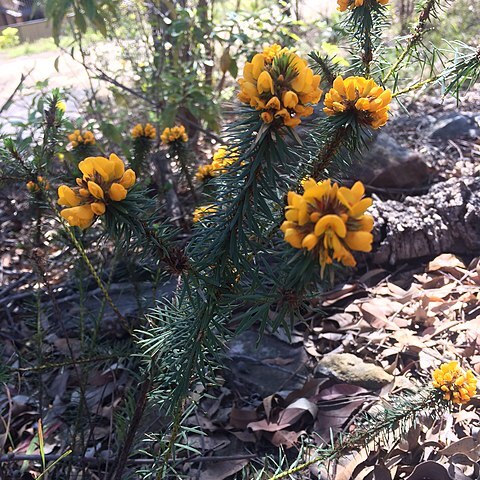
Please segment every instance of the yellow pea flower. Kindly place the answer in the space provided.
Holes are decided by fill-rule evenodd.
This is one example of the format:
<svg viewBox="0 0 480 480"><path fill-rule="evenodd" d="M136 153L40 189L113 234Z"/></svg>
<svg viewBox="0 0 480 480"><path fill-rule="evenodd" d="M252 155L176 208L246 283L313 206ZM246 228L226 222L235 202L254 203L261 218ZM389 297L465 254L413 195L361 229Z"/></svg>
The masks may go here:
<svg viewBox="0 0 480 480"><path fill-rule="evenodd" d="M162 133L160 139L161 137L162 144L167 145L178 141L184 143L188 141L188 136L185 127L182 125L169 128L165 128Z"/></svg>
<svg viewBox="0 0 480 480"><path fill-rule="evenodd" d="M306 61L290 50L275 44L264 49L263 53L258 53L244 66L243 77L238 80L240 91L237 96L240 101L259 111L259 115L262 121L276 127L286 126L293 128L301 123L301 118L311 115L313 111L312 105L319 102L322 92L320 88L321 76L313 74Z"/></svg>
<svg viewBox="0 0 480 480"><path fill-rule="evenodd" d="M285 208L285 220L281 227L285 241L295 248L308 250L318 257L321 267L322 275L327 264L337 261L346 266L356 266L352 251L370 252L373 240L371 232L373 225L373 218L369 215L364 214L365 209L371 205L371 199L363 197L364 189L362 182L356 182L352 188L340 187L329 180L318 182L312 179L305 179L302 183L304 190L304 194L299 194L293 191L288 192L287 199L288 204Z"/></svg>
<svg viewBox="0 0 480 480"><path fill-rule="evenodd" d="M371 79L368 80L362 77L349 77L345 79L339 76L335 80L331 89L325 96L325 106L324 111L327 115L331 116L346 112L353 112L359 123L367 125L376 130L387 123L388 117L389 105L392 99L392 94L390 90L385 90L379 86Z"/></svg>
<svg viewBox="0 0 480 480"><path fill-rule="evenodd" d="M439 389L443 394L443 399L451 402L455 404L465 404L469 402L472 397L476 395L477 387L477 380L471 370L464 371L456 360L443 364L432 373L433 379L432 384L434 388Z"/></svg>
<svg viewBox="0 0 480 480"><path fill-rule="evenodd" d="M108 159L104 157L87 157L78 164L83 177L76 179L77 186L73 188L63 185L58 188L58 203L63 206L71 207L62 210L61 215L73 226L77 226L83 229L90 227L96 218L104 214L111 200L117 202L125 199L130 188L135 184L136 176L133 170L129 169L125 170L125 166L122 160L116 155L112 153Z"/></svg>

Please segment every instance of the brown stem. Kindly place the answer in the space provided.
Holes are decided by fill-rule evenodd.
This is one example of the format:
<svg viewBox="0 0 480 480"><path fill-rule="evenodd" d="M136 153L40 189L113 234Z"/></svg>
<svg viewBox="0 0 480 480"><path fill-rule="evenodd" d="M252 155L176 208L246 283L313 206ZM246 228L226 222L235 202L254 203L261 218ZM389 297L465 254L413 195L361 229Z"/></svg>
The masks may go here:
<svg viewBox="0 0 480 480"><path fill-rule="evenodd" d="M112 480L122 480L123 472L127 464L129 455L133 445L138 428L144 412L148 397L147 397L152 384L152 380L150 374L146 379L144 379L140 387L140 391L136 403L136 407L128 429L124 443L118 459L116 470L112 476Z"/></svg>
<svg viewBox="0 0 480 480"><path fill-rule="evenodd" d="M341 147L344 140L348 134L348 128L342 127L337 129L330 141L323 147L320 153L316 162L314 163L311 176L317 181L321 178L324 171L330 164L334 158L336 154Z"/></svg>

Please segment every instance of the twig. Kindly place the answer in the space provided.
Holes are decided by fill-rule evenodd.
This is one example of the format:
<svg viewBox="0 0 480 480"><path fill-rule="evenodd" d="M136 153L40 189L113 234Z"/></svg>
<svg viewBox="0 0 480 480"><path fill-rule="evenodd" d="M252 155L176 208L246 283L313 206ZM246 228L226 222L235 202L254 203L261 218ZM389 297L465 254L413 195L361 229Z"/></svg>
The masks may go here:
<svg viewBox="0 0 480 480"><path fill-rule="evenodd" d="M130 422L129 428L120 453L117 464L117 468L112 476L112 480L122 480L123 472L127 464L129 455L133 445L134 439L144 412L147 401L147 397L152 384L151 374L147 373L148 377L143 380L137 400L134 414Z"/></svg>
<svg viewBox="0 0 480 480"><path fill-rule="evenodd" d="M100 362L108 360L118 361L120 357L116 356L101 356L99 357L90 358L84 359L77 359L73 362L69 362L49 363L35 367L21 367L15 368L11 367L11 371L24 372L33 372L70 366L89 363Z"/></svg>
<svg viewBox="0 0 480 480"><path fill-rule="evenodd" d="M382 80L383 84L394 74L403 62L412 49L419 43L425 31L425 26L438 0L428 0L428 1L420 13L417 24L412 34L409 39L405 48Z"/></svg>
<svg viewBox="0 0 480 480"><path fill-rule="evenodd" d="M0 115L5 110L6 110L18 91L21 87L26 78L30 75L33 70L33 68L26 74L21 74L21 78L20 81L16 87L13 92L6 101L0 108Z"/></svg>
<svg viewBox="0 0 480 480"><path fill-rule="evenodd" d="M262 457L256 454L246 454L244 455L220 456L195 456L184 459L181 463L207 463L224 462L247 459L257 459ZM29 461L36 462L41 461L41 454L15 454L14 452L0 456L0 464L5 463L11 463L25 461ZM107 462L112 463L117 462L117 457L108 457L102 458L88 457L76 455L70 455L69 458L79 463L94 465L102 465ZM127 464L132 465L151 465L157 461L153 458L136 458L127 460ZM44 457L46 462L58 460L64 455L60 454L46 454Z"/></svg>

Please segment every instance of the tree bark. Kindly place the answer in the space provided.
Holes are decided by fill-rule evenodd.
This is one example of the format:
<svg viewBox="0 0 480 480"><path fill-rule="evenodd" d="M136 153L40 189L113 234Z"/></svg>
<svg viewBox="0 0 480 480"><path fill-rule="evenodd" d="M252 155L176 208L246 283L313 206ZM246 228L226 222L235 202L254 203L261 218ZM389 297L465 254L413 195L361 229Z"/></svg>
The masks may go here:
<svg viewBox="0 0 480 480"><path fill-rule="evenodd" d="M375 201L371 211L375 219L374 244L372 255L374 262L380 264L394 264L412 259L433 256L443 253L468 254L478 254L480 250L480 177L466 177L464 178L453 178L433 185L426 195L407 197L402 201Z"/></svg>

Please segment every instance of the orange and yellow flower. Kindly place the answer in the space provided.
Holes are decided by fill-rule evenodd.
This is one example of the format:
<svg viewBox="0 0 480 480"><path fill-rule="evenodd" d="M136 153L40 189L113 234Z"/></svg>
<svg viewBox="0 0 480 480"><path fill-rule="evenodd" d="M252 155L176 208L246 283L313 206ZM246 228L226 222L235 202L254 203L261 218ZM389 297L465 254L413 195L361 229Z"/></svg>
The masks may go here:
<svg viewBox="0 0 480 480"><path fill-rule="evenodd" d="M456 360L443 364L433 372L433 379L432 383L433 387L442 391L444 400L450 401L456 404L465 404L469 402L472 397L476 394L477 388L477 380L471 370L464 371Z"/></svg>
<svg viewBox="0 0 480 480"><path fill-rule="evenodd" d="M308 66L307 62L288 49L275 44L265 48L263 52L255 55L251 61L244 64L243 77L239 79L240 91L238 95L239 100L261 112L261 119L268 124L273 123L290 127L295 127L301 123L301 118L309 116L313 113L312 105L317 104L323 91L319 88L321 77L314 74Z"/></svg>
<svg viewBox="0 0 480 480"><path fill-rule="evenodd" d="M203 219L206 215L213 213L216 211L216 206L211 204L206 205L198 207L194 210L193 215L193 221L194 223L198 222Z"/></svg>
<svg viewBox="0 0 480 480"><path fill-rule="evenodd" d="M341 0L337 0L337 4L338 4L337 10L341 11L342 12L347 10L348 9L353 9L364 5L365 1L365 0ZM388 4L389 0L366 0L367 1L373 1L381 5L385 5Z"/></svg>
<svg viewBox="0 0 480 480"><path fill-rule="evenodd" d="M356 262L351 251L358 251L367 252L371 251L373 238L371 231L373 227L373 217L364 213L372 204L371 198L364 198L365 191L362 182L356 182L351 188L339 187L337 183L332 184L330 179L318 182L312 179L308 179L303 182L304 194L298 194L292 191L288 192L288 203L285 214L286 219L281 227L285 239L292 247L312 251L319 259L323 275L326 264L331 264L334 260L346 266L355 266Z"/></svg>
<svg viewBox="0 0 480 480"><path fill-rule="evenodd" d="M360 123L368 125L375 129L385 125L388 119L389 105L393 96L389 89L385 90L376 84L373 79L368 79L361 77L349 77L344 79L340 76L333 81L333 87L325 96L325 105L324 112L329 116L341 114L345 112L353 112Z"/></svg>
<svg viewBox="0 0 480 480"><path fill-rule="evenodd" d="M199 166L196 175L195 175L198 180L202 182L219 175L225 172L228 165L232 165L234 163L238 160L238 153L234 150L228 150L226 146L221 146L213 156L212 162L209 164Z"/></svg>
<svg viewBox="0 0 480 480"><path fill-rule="evenodd" d="M87 131L83 132L80 130L76 130L67 136L68 139L72 148L76 148L80 145L95 145L95 137L91 131Z"/></svg>
<svg viewBox="0 0 480 480"><path fill-rule="evenodd" d="M177 126L169 128L168 127L163 130L161 137L162 144L167 145L172 143L176 141L187 142L188 138L184 125L179 125L181 126Z"/></svg>
<svg viewBox="0 0 480 480"><path fill-rule="evenodd" d="M140 138L155 139L156 137L156 130L154 126L149 123L147 123L143 125L139 123L134 126L131 131L131 136L135 139Z"/></svg>
<svg viewBox="0 0 480 480"><path fill-rule="evenodd" d="M121 201L125 199L130 188L135 184L136 178L135 172L130 169L125 170L124 162L115 154L111 154L109 158L101 157L87 157L77 165L84 176L76 179L77 186L72 188L62 184L58 189L58 203L62 206L69 207L62 210L61 214L71 226L77 226L83 229L88 228L97 217L104 214L109 203Z"/></svg>

